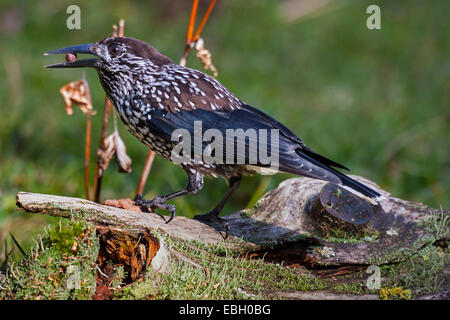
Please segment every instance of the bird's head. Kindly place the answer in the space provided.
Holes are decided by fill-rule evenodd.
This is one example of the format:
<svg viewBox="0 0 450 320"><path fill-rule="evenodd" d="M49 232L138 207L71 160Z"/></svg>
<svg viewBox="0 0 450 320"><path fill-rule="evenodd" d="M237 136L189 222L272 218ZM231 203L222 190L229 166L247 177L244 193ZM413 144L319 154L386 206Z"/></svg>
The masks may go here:
<svg viewBox="0 0 450 320"><path fill-rule="evenodd" d="M170 59L163 55L157 50L146 43L136 39L125 37L111 37L95 43L79 45L58 49L45 53L45 55L60 54L90 54L96 56L96 58L84 59L74 59L76 60L45 66L48 68L69 68L92 67L100 71L104 71L112 73L117 72L124 71L124 69L128 69L132 70L136 68L141 68L147 65L155 67L173 63Z"/></svg>

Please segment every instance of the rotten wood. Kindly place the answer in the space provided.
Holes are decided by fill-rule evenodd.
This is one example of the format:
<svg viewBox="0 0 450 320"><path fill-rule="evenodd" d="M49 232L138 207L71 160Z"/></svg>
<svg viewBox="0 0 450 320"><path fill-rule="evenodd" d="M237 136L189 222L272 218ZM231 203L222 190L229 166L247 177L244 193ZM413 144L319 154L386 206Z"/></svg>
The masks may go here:
<svg viewBox="0 0 450 320"><path fill-rule="evenodd" d="M97 261L98 266L103 269L110 261L117 265L123 266L127 276L126 282L133 282L141 276L147 267L151 264L152 260L156 255L160 248L160 241L151 235L147 229L140 231L132 232L129 230L121 230L120 228L100 227L98 229L100 245L100 250Z"/></svg>

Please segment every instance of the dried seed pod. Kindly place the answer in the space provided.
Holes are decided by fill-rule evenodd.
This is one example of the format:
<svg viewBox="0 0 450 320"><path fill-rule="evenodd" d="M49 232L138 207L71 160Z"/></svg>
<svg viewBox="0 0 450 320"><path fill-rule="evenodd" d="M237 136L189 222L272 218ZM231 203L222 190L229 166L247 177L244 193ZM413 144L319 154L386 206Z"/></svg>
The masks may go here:
<svg viewBox="0 0 450 320"><path fill-rule="evenodd" d="M212 56L209 50L204 47L204 42L202 38L198 38L195 45L196 53L196 55L200 60L203 64L204 68L213 72L214 77L218 77L218 72L215 66L213 65L212 60Z"/></svg>
<svg viewBox="0 0 450 320"><path fill-rule="evenodd" d="M104 139L104 143L105 149L103 150L99 149L97 153L99 158L99 166L101 170L105 171L107 168L114 155L116 155L119 166L119 171L124 172L131 173L131 165L132 161L126 152L126 147L119 134L117 130Z"/></svg>
<svg viewBox="0 0 450 320"><path fill-rule="evenodd" d="M78 105L83 113L87 113L90 112L94 114L90 95L89 90L87 84L83 79L78 81L71 82L60 89L60 93L61 93L65 102L65 106L66 112L69 115L73 114L72 105L74 103Z"/></svg>

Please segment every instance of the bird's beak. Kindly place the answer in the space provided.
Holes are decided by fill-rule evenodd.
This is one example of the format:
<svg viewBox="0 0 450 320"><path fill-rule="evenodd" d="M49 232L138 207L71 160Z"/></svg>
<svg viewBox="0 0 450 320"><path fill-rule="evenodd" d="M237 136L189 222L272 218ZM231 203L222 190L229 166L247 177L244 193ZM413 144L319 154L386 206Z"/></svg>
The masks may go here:
<svg viewBox="0 0 450 320"><path fill-rule="evenodd" d="M91 54L96 55L94 48L95 48L95 44L84 44L82 45L77 45L69 47L58 49L51 51L45 53L44 55L60 54ZM67 62L50 65L46 66L46 68L69 68L92 67L96 67L97 63L100 59L93 58L87 59L75 60L71 62Z"/></svg>

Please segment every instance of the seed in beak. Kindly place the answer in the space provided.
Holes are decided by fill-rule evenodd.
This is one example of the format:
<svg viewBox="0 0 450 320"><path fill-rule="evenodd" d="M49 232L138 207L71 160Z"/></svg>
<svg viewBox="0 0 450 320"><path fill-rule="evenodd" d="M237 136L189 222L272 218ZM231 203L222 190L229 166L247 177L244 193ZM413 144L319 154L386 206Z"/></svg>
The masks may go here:
<svg viewBox="0 0 450 320"><path fill-rule="evenodd" d="M67 62L73 62L77 59L77 55L73 53L67 53L65 56L66 63Z"/></svg>

